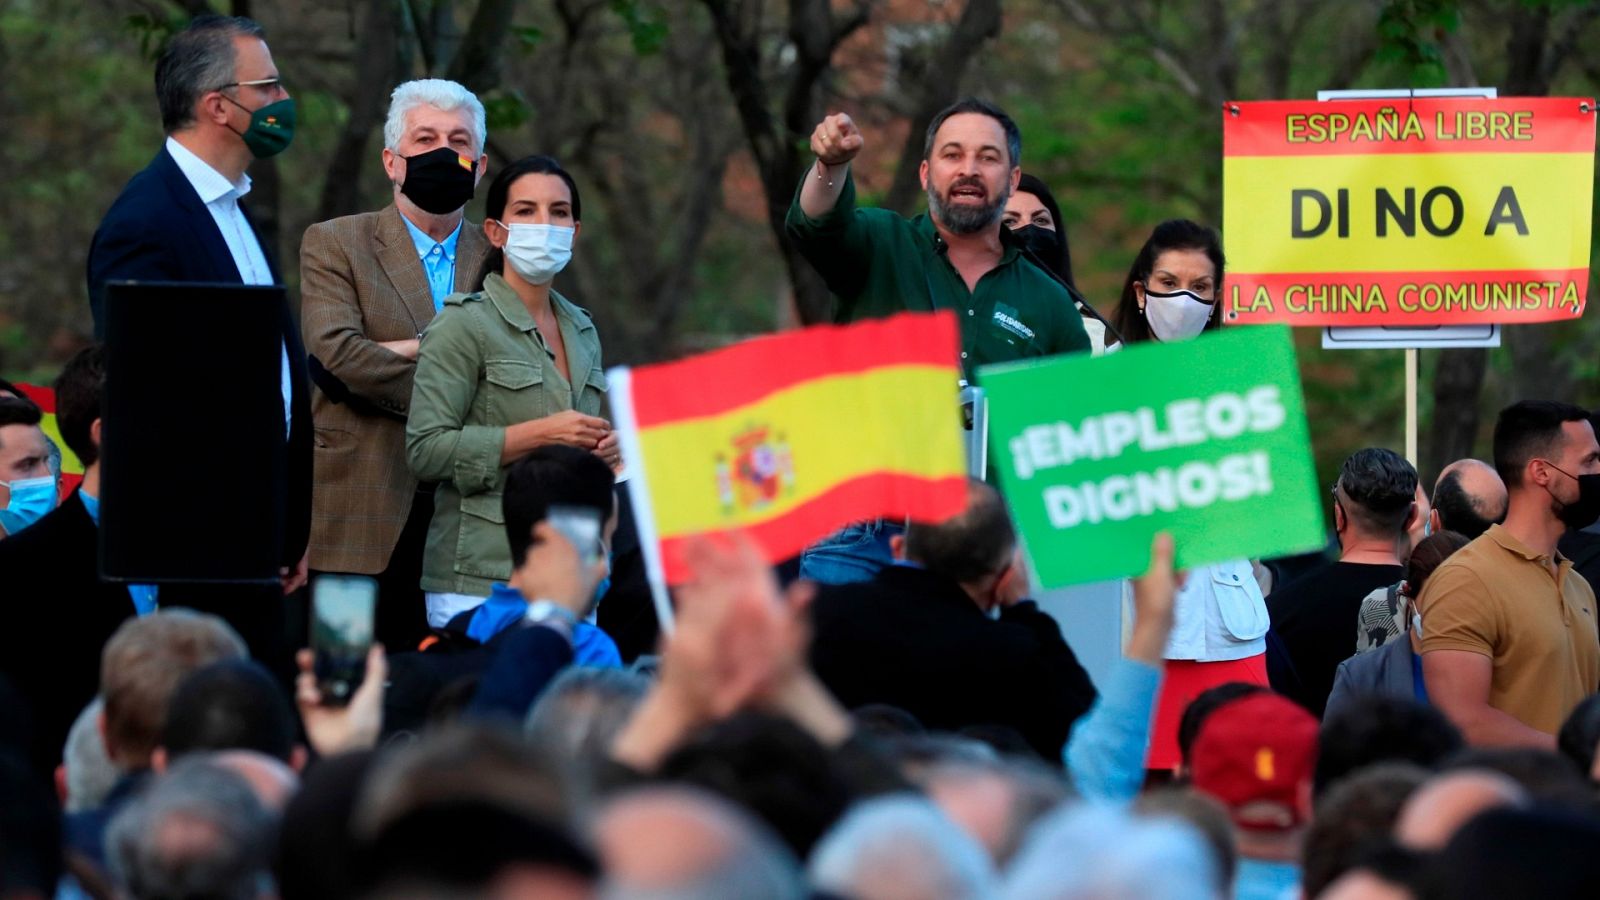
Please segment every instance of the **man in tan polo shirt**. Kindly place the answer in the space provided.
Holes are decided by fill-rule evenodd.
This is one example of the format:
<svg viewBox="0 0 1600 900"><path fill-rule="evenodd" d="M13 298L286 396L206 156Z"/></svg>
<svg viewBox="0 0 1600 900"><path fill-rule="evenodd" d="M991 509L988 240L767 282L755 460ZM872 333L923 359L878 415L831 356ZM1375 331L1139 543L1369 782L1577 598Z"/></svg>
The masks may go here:
<svg viewBox="0 0 1600 900"><path fill-rule="evenodd" d="M1573 707L1600 687L1600 638L1596 622L1596 598L1590 586L1555 549L1565 530L1587 526L1600 517L1600 446L1585 409L1554 401L1523 401L1501 411L1494 433L1495 466L1509 490L1509 506L1504 525L1496 525L1437 568L1418 600L1422 615L1423 674L1428 699L1451 719L1473 745L1526 745L1555 748L1555 734Z"/></svg>

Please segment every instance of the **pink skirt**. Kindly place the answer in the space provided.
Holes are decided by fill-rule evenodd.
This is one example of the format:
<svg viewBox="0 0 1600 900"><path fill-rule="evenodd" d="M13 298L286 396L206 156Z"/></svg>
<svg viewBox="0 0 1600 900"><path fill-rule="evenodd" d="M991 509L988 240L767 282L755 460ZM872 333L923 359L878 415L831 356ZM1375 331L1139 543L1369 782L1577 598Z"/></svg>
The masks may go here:
<svg viewBox="0 0 1600 900"><path fill-rule="evenodd" d="M1243 682L1269 686L1264 653L1250 657L1227 661L1203 662L1188 660L1166 660L1164 666L1164 676L1153 719L1146 768L1158 770L1176 770L1182 762L1178 739L1179 726L1184 710L1197 696L1210 688L1229 682Z"/></svg>

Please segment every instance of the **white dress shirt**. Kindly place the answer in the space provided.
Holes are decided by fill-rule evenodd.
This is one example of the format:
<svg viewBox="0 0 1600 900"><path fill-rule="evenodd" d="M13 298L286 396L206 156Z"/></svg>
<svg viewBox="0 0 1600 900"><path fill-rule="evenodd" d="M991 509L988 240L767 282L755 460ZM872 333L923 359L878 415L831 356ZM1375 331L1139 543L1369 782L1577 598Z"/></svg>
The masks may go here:
<svg viewBox="0 0 1600 900"><path fill-rule="evenodd" d="M242 175L238 183L233 183L203 160L170 136L165 146L216 222L244 284L249 285L274 285L272 272L255 232L239 207L238 200L251 190L251 181L248 175ZM281 355L281 380L286 436L290 433L292 422L292 384L288 348L285 340Z"/></svg>

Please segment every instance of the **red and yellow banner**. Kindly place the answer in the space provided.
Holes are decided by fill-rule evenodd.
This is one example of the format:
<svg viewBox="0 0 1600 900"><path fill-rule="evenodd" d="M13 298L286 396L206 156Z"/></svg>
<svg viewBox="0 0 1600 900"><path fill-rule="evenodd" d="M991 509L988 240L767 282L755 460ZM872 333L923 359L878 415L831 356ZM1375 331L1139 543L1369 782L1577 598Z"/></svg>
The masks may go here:
<svg viewBox="0 0 1600 900"><path fill-rule="evenodd" d="M1240 102L1224 108L1224 221L1229 265L1224 284L1225 313L1232 322L1326 326L1420 325L1545 322L1579 317L1586 303L1591 237L1595 138L1595 101L1576 98L1404 98L1387 100Z"/></svg>
<svg viewBox="0 0 1600 900"><path fill-rule="evenodd" d="M680 560L682 543L692 536L738 528L749 534L773 562L794 556L813 542L848 523L882 516L939 521L964 509L966 472L958 400L958 325L950 313L900 315L849 326L824 326L758 339L674 363L611 371L610 395L631 477L630 489L649 561L653 550L665 584L678 584L687 577Z"/></svg>

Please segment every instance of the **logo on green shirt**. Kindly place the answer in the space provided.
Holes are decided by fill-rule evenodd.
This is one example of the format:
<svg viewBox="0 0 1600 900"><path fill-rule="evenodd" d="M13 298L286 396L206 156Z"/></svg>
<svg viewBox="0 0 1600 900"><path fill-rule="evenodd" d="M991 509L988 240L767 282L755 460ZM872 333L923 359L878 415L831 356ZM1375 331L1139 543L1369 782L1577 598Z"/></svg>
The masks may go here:
<svg viewBox="0 0 1600 900"><path fill-rule="evenodd" d="M1033 340L1036 336L1034 331L1023 323L1019 318L1016 310L1003 304L997 304L993 317L993 322L1003 329L1025 340Z"/></svg>

